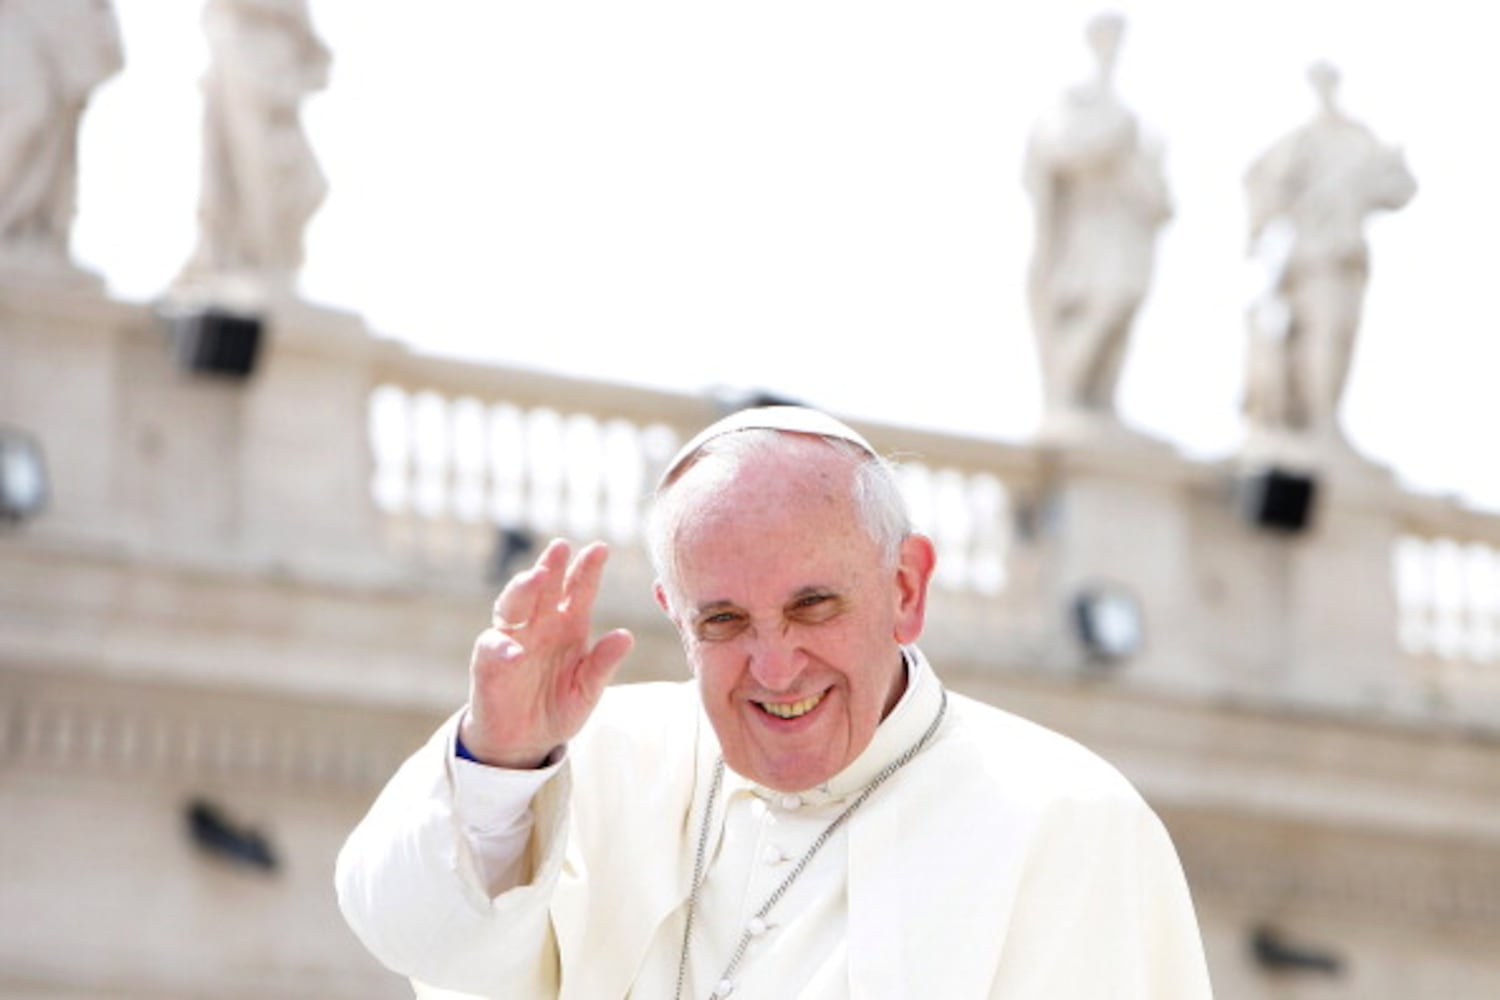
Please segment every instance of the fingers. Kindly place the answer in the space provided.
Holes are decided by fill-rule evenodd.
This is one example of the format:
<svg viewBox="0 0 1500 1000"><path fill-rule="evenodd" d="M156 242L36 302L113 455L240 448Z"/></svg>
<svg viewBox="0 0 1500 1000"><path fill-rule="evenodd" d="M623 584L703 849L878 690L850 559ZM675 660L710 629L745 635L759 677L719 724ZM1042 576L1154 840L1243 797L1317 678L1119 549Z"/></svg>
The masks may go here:
<svg viewBox="0 0 1500 1000"><path fill-rule="evenodd" d="M483 760L502 763L511 760L534 761L576 734L595 707L605 688L633 645L632 635L618 628L589 643L591 609L599 590L609 549L599 542L575 550L565 539L550 542L531 568L517 575L501 590L492 607L492 626L476 640L470 667L470 711L464 743Z"/></svg>
<svg viewBox="0 0 1500 1000"><path fill-rule="evenodd" d="M558 608L562 600L564 580L568 570L572 549L568 540L557 538L551 541L541 555L532 571L536 581L536 606L544 615Z"/></svg>
<svg viewBox="0 0 1500 1000"><path fill-rule="evenodd" d="M561 579L568 562L570 547L564 539L554 539L530 568L517 574L501 591L492 608L492 623L497 630L508 632L517 631L531 624L537 615L557 606L557 596L561 588Z"/></svg>
<svg viewBox="0 0 1500 1000"><path fill-rule="evenodd" d="M603 542L594 542L585 547L569 566L562 587L562 599L566 610L588 616L591 610L602 580L603 569L608 557L608 548Z"/></svg>
<svg viewBox="0 0 1500 1000"><path fill-rule="evenodd" d="M597 699L633 646L634 637L627 629L617 629L600 637L580 667L577 676L578 682L592 702Z"/></svg>
<svg viewBox="0 0 1500 1000"><path fill-rule="evenodd" d="M495 599L492 609L492 624L497 630L506 631L527 624L534 615L536 604L536 569L533 567L514 576Z"/></svg>
<svg viewBox="0 0 1500 1000"><path fill-rule="evenodd" d="M608 557L608 547L600 541L586 546L573 558L570 543L562 539L554 539L531 568L516 575L505 587L497 598L492 609L493 625L501 631L518 631L529 625L539 616L546 616L555 611L569 617L587 620L601 584L603 569Z"/></svg>

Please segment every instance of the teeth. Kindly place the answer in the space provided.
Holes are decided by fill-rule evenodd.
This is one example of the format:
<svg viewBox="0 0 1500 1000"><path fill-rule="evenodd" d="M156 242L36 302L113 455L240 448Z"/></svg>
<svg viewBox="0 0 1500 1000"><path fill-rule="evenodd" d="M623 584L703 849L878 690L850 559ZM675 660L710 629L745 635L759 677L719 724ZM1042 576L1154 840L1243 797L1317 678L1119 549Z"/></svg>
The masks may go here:
<svg viewBox="0 0 1500 1000"><path fill-rule="evenodd" d="M823 695L819 694L794 703L779 704L767 703L760 703L761 707L770 714L783 719L793 719L806 714L818 705L822 699Z"/></svg>

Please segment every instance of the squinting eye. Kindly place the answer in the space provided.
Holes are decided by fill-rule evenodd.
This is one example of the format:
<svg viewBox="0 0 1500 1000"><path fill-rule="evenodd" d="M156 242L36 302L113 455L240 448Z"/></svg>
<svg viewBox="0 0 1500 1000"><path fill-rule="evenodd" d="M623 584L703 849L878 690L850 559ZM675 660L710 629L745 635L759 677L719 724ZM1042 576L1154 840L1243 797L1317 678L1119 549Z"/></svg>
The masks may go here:
<svg viewBox="0 0 1500 1000"><path fill-rule="evenodd" d="M817 623L828 620L838 613L842 604L833 594L811 594L800 598L789 608L789 615L799 621L807 623Z"/></svg>
<svg viewBox="0 0 1500 1000"><path fill-rule="evenodd" d="M705 641L721 641L734 637L746 627L746 620L742 615L731 612L720 612L701 619L696 623L695 632L699 639Z"/></svg>

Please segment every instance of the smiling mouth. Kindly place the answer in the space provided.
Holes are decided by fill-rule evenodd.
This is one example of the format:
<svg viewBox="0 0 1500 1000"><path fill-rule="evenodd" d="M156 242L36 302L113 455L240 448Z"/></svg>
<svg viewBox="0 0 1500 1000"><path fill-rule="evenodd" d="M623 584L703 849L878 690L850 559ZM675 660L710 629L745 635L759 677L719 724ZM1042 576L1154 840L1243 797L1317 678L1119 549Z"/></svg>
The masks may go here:
<svg viewBox="0 0 1500 1000"><path fill-rule="evenodd" d="M778 718L786 720L796 719L810 712L818 706L825 695L821 693L796 702L788 703L776 703L756 702L757 706L767 713Z"/></svg>

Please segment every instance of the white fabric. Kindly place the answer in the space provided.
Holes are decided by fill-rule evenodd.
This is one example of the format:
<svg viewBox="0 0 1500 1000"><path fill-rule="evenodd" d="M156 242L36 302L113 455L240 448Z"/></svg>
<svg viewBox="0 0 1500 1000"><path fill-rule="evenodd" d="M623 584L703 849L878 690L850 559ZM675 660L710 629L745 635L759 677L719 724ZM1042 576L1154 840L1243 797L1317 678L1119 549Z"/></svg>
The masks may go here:
<svg viewBox="0 0 1500 1000"><path fill-rule="evenodd" d="M1191 905L1175 854L1160 823L1118 773L1074 743L993 708L952 694L949 716L929 747L879 790L818 856L771 915L772 929L751 943L736 979L735 997L1108 998L1112 1000L1198 1000L1211 996ZM398 773L339 856L340 904L359 937L390 968L427 983L421 997L671 997L698 828L718 748L690 684L612 688L565 761L532 803L536 824L525 861L531 880L491 899L454 800L451 722ZM939 695L937 682L915 652L910 690L860 760L793 810L738 776L726 773L727 820L717 825L710 872L697 918L689 996L706 997L735 946L740 930L792 862L766 863L770 845L794 860L869 777L913 741L931 720Z"/></svg>
<svg viewBox="0 0 1500 1000"><path fill-rule="evenodd" d="M879 455L865 438L846 424L820 411L797 406L778 405L739 410L723 418L701 431L680 448L665 468L659 479L659 487L672 480L680 467L709 441L727 434L752 429L766 429L836 438L851 442L874 456Z"/></svg>
<svg viewBox="0 0 1500 1000"><path fill-rule="evenodd" d="M472 851L481 884L489 896L495 896L526 881L529 877L525 864L525 854L534 824L530 802L559 769L562 756L557 754L551 764L534 770L516 770L487 766L455 756L453 762L455 813L461 819L462 829ZM452 730L456 741L458 725Z"/></svg>

